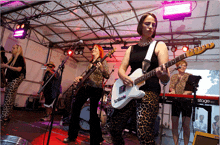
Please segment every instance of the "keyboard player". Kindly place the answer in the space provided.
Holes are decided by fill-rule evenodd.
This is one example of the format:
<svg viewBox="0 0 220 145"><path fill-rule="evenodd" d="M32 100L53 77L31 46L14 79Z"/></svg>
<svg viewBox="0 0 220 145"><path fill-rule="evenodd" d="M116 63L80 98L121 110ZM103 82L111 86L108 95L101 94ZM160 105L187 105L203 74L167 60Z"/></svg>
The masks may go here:
<svg viewBox="0 0 220 145"><path fill-rule="evenodd" d="M181 111L182 113L182 125L183 129L184 145L188 145L190 134L190 123L192 111L192 106L190 100L188 100L184 98L180 98L172 102L172 130L173 138L175 145L178 145L178 140L179 136L178 131L179 118ZM178 73L173 75L171 78L171 80L169 88L170 93L168 94L178 94L191 95L193 90L190 89L193 87L185 87L190 85L187 83L188 78L191 74L185 72L185 71L187 67L187 62L184 60L183 60L178 62L177 61L176 66L181 68L178 69Z"/></svg>

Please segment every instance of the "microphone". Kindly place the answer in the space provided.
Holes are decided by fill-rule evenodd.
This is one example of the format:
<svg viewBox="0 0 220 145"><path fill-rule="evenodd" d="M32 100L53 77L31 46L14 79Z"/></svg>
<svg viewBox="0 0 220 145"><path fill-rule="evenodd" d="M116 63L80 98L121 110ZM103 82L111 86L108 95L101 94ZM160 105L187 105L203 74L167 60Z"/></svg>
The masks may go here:
<svg viewBox="0 0 220 145"><path fill-rule="evenodd" d="M83 40L79 40L78 42L75 42L75 45L80 44L84 43L83 42Z"/></svg>
<svg viewBox="0 0 220 145"><path fill-rule="evenodd" d="M174 69L177 70L181 68L181 66L179 66Z"/></svg>
<svg viewBox="0 0 220 145"><path fill-rule="evenodd" d="M170 70L170 74L171 74L176 70L180 69L182 67L180 66L179 66L175 68L171 71Z"/></svg>
<svg viewBox="0 0 220 145"><path fill-rule="evenodd" d="M71 47L70 47L71 49L74 45L75 46L79 44L83 44L83 40L79 40L79 41L73 43Z"/></svg>

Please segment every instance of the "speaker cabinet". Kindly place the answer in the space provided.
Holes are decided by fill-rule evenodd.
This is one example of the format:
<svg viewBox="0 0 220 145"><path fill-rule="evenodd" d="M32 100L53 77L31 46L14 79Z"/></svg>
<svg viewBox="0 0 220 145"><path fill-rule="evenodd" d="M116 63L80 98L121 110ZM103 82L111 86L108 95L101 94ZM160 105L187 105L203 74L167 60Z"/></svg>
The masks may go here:
<svg viewBox="0 0 220 145"><path fill-rule="evenodd" d="M206 133L201 132L197 131L196 130L195 136L193 142L193 144L191 145L219 145L219 136L217 135Z"/></svg>

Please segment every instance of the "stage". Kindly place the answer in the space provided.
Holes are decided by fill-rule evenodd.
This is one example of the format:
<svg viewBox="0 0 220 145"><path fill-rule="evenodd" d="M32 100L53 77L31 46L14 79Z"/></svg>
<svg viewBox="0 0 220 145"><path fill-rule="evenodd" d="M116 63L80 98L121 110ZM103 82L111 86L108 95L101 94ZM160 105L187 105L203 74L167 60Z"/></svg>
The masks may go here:
<svg viewBox="0 0 220 145"><path fill-rule="evenodd" d="M10 135L20 137L26 140L33 145L46 145L47 143L48 136L49 130L48 122L43 122L39 120L44 116L44 111L34 111L32 110L28 111L24 109L15 109L11 119L9 122L5 122L1 124L1 136ZM61 115L59 112L56 112L55 118L52 131L51 134L49 144L54 145L64 145L66 144L62 142L65 137L66 139L68 132L68 126L64 126L60 125ZM76 141L69 144L83 145L87 145L90 144L90 140L89 133L88 131L80 130L79 135ZM135 133L131 133L124 131L123 135L125 142L126 145L135 145L139 144L138 140ZM172 137L172 133L170 129L164 128L163 130L162 145L174 145ZM105 139L103 143L103 145L112 145L110 137L111 136L107 133L103 133L103 138ZM189 145L191 145L194 137L192 133L191 133ZM157 144L159 144L159 140L160 136L155 138ZM180 145L183 145L183 141L184 140L180 139Z"/></svg>

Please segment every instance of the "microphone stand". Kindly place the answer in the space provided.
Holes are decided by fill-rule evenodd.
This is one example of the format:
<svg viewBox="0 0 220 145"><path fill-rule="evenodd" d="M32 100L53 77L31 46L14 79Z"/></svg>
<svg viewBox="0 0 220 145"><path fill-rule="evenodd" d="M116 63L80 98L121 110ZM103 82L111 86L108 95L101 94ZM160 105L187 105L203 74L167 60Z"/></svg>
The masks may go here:
<svg viewBox="0 0 220 145"><path fill-rule="evenodd" d="M196 93L198 85L198 83L197 85L194 81L192 84L193 84L193 88L194 96L193 101L192 105L193 103L193 107L192 120L194 123L195 119L195 108L197 104Z"/></svg>
<svg viewBox="0 0 220 145"><path fill-rule="evenodd" d="M102 87L103 89L101 100L101 103L99 116L101 119L101 113L103 105L103 98L105 90L105 84L107 83L108 79L103 83ZM109 75L109 79L111 75L114 71L114 70L113 68L110 74Z"/></svg>
<svg viewBox="0 0 220 145"><path fill-rule="evenodd" d="M163 119L164 109L164 105L165 91L165 85L166 87L167 83L162 83L163 85L163 90L162 103L162 108L161 121L160 135L160 140L159 145L161 145L162 141L162 137L163 127Z"/></svg>
<svg viewBox="0 0 220 145"><path fill-rule="evenodd" d="M53 73L47 81L38 92L39 95L40 93L45 87L57 72L57 74L58 74L59 69L61 73L61 76L60 74L58 81L59 79L58 85L57 83L56 88L57 92L59 91L58 87L60 86L63 72L64 66L64 65L69 57L68 55L65 60L63 60L61 65L59 65L58 69ZM58 92L53 105L53 107L51 117L51 122L49 130L48 138L47 143L47 145L49 145L49 143L52 127L54 118L54 114L56 105L58 99L59 93Z"/></svg>
<svg viewBox="0 0 220 145"><path fill-rule="evenodd" d="M162 108L161 121L160 135L160 140L159 144L161 145L162 141L162 137L163 127L163 120L164 110L164 106L165 92L165 85L166 87L167 83L162 83L163 85L163 90L162 103ZM182 67L178 66L179 67L175 68L171 71L170 72L171 75L174 71L179 69L180 68Z"/></svg>

